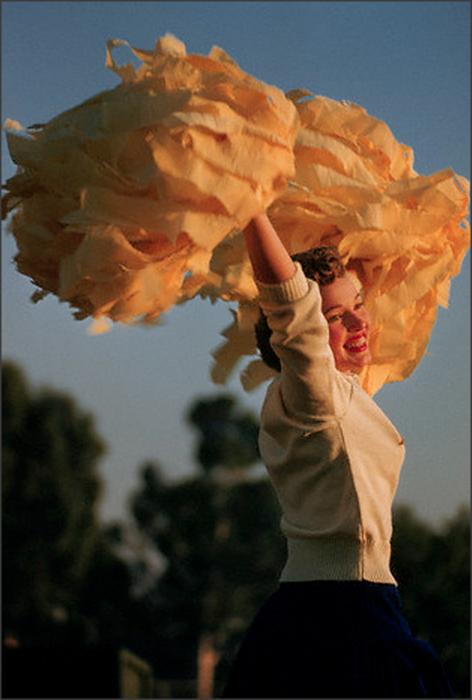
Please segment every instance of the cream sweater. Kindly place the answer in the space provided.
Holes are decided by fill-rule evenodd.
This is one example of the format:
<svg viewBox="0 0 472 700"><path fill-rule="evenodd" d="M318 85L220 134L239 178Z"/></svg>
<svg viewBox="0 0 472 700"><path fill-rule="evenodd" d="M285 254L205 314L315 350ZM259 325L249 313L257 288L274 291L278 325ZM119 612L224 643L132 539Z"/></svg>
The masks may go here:
<svg viewBox="0 0 472 700"><path fill-rule="evenodd" d="M397 584L390 571L391 507L404 457L403 440L393 425L360 386L357 378L337 372L329 345L328 325L321 311L321 296L317 284L306 278L297 262L297 271L291 279L280 285L258 284L261 304L272 330L272 345L281 362L282 371L269 387L261 415L260 450L283 511L281 527L288 540L288 559L281 576L281 581L332 580L361 580Z"/></svg>

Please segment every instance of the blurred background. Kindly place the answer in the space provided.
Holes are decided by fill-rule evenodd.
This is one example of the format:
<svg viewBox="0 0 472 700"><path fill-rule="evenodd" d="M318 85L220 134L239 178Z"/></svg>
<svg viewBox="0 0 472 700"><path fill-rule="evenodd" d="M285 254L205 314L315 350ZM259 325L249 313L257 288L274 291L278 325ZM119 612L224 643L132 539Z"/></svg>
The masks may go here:
<svg viewBox="0 0 472 700"><path fill-rule="evenodd" d="M35 306L30 300L34 285L14 269L15 242L4 230L2 234L4 653L49 647L126 648L149 664L152 691L144 681L146 670L134 670L142 692L159 697L207 697L218 692L242 633L260 604L276 585L285 550L278 531L279 509L258 458L256 442L258 415L266 387L246 395L236 374L224 388L213 385L209 376L211 354L221 341L219 334L231 321L230 305L197 300L171 311L160 326L140 329L117 326L103 336L88 336L89 321L75 321L68 307L49 297ZM2 122L9 117L25 126L45 121L101 91L118 85L118 77L105 68L105 41L117 37L146 50L168 31L184 42L189 53L208 54L214 44L224 49L245 71L286 91L296 88L361 105L370 114L386 122L398 140L414 148L416 172L428 174L450 167L470 180L470 4L463 2L2 2ZM470 257L468 253L460 276L452 281L449 309L440 309L425 358L408 381L384 387L375 398L405 438L407 455L395 504L394 563L413 631L431 640L440 651L460 697L469 696L469 655L470 329ZM16 172L2 135L2 183ZM57 697L52 687L30 697ZM61 666L71 673L71 654ZM118 61L132 61L123 48ZM100 697L96 683L89 697Z"/></svg>

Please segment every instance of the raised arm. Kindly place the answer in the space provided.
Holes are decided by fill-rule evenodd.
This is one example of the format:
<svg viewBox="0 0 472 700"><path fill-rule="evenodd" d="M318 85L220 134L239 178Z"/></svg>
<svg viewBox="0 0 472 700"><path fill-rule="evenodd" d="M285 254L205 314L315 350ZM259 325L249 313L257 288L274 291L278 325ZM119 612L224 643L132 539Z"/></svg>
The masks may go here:
<svg viewBox="0 0 472 700"><path fill-rule="evenodd" d="M275 284L285 282L293 276L296 270L295 265L267 216L263 214L254 218L244 230L246 244L256 280L266 284Z"/></svg>
<svg viewBox="0 0 472 700"><path fill-rule="evenodd" d="M281 363L281 380L274 391L282 392L282 404L290 416L295 417L305 425L332 420L333 416L345 413L352 387L336 374L333 354L330 348L328 324L322 313L322 302L319 286L307 279L300 268L297 274L297 268L266 215L262 215L254 218L244 231L245 239L255 278L259 284L259 303L272 331L271 344Z"/></svg>

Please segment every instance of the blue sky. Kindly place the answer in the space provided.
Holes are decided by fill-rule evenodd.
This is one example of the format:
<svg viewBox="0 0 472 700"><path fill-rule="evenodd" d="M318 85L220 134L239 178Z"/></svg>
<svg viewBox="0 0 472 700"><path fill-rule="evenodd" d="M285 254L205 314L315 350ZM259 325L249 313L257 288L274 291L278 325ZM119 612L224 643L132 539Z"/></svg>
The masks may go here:
<svg viewBox="0 0 472 700"><path fill-rule="evenodd" d="M470 180L470 2L38 2L2 2L2 120L13 118L26 126L47 120L96 93L116 86L120 80L105 67L105 42L112 38L125 39L138 48L153 48L156 39L169 31L185 43L188 52L207 54L215 44L222 48L248 73L283 90L301 88L336 99L354 102L387 123L398 140L414 148L416 171L425 175L450 167ZM92 337L86 334L88 323L75 321L68 307L49 297L35 306L28 300L35 287L13 267L14 241L3 232L2 281L3 357L17 361L35 387L47 385L73 394L83 409L94 413L98 429L110 448L100 468L107 487L101 510L104 519L127 517L127 494L137 486L137 470L144 460L155 459L172 479L194 473L194 436L183 417L193 399L223 391L209 380L210 353L220 342L219 333L230 321L229 305L194 301L169 313L163 326L148 329L116 327L106 335ZM428 347L430 353L406 382L385 386L375 398L405 438L407 454L396 502L412 504L420 516L436 524L454 514L459 504L469 503L470 479L470 253L459 277L453 280L448 311L441 309ZM245 395L236 376L226 387L258 414L265 389ZM15 173L2 136L2 182ZM123 50L117 60L129 61L131 56Z"/></svg>

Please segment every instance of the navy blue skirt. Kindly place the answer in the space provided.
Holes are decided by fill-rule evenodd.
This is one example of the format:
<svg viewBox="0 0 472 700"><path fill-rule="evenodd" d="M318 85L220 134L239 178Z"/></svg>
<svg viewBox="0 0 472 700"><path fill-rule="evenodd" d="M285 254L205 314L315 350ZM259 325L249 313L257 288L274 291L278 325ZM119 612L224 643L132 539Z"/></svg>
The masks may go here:
<svg viewBox="0 0 472 700"><path fill-rule="evenodd" d="M231 670L222 698L436 698L455 697L438 657L428 643L414 637L401 611L401 598L395 585L364 582L315 582L283 583L262 607L248 630Z"/></svg>

